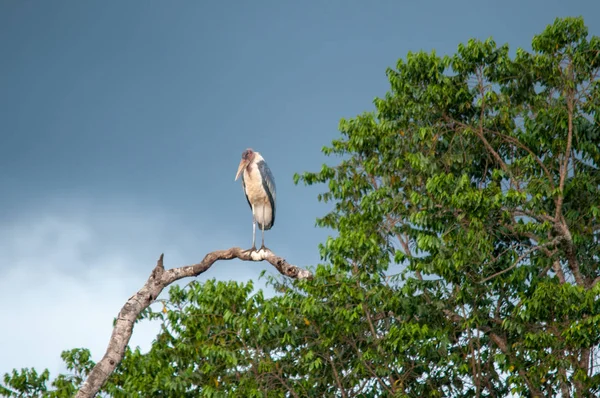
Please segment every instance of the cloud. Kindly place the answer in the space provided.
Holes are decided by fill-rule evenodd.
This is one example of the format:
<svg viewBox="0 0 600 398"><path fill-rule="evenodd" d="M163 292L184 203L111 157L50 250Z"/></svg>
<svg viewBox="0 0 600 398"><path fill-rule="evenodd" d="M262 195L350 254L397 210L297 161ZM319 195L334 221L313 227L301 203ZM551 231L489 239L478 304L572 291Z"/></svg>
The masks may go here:
<svg viewBox="0 0 600 398"><path fill-rule="evenodd" d="M199 240L198 232L191 231L168 215L158 209L140 208L127 203L95 204L89 201L50 204L13 217L10 222L0 222L0 252L2 256L0 284L0 301L3 326L0 330L0 376L14 368L34 367L39 371L45 368L50 369L52 378L65 370L59 355L64 350L79 347L90 348L94 360L98 361L104 353L112 330L112 322L127 299L143 285L161 252L165 252L166 267L180 266L200 261L207 251L224 248L222 237L228 232L213 232ZM268 265L234 261L218 263L201 276L200 280L211 278L244 281L256 279L261 270ZM148 349L158 330L158 323L143 322L136 325L130 345Z"/></svg>
<svg viewBox="0 0 600 398"><path fill-rule="evenodd" d="M122 272L127 266L126 259L108 258L107 261L99 261L91 266L103 267L106 272L99 272L93 269L77 276L56 268L51 261L45 264L41 262L10 272L0 285L2 292L6 327L0 333L0 349L3 353L0 363L0 369L2 373L13 368L34 367L39 370L48 367L55 376L57 371L63 370L59 354L63 350L78 347L90 348L96 360L101 357L111 332L111 323L123 303L139 283L131 272ZM157 330L157 325L146 324L141 328L136 328L133 341L134 345L148 346ZM32 267L36 269L32 275Z"/></svg>

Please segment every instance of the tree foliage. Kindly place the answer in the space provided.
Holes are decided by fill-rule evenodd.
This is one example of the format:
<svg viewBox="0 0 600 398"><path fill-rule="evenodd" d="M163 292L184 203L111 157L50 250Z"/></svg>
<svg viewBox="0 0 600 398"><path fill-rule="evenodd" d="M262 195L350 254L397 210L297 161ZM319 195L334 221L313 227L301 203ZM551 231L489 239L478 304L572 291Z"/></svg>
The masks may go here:
<svg viewBox="0 0 600 398"><path fill-rule="evenodd" d="M316 222L337 232L319 247L325 264L318 266L313 281L271 281L281 293L269 299L251 285L227 282L190 283L187 288L172 287L163 311L145 313L145 318L162 319L162 329L148 354L131 349L102 391L113 396L298 396L458 396L588 396L600 393L598 345L600 341L600 89L600 37L590 37L582 18L560 18L533 39L531 52L519 48L512 56L507 45L498 46L493 40L468 40L450 57L425 52L411 53L387 71L391 91L375 101L376 110L339 123L341 134L323 153L341 158L338 165L294 177L297 183L327 185L319 200L332 203L334 209ZM73 350L62 354L73 376L59 376L48 389L49 373L26 369L5 376L0 392L9 396L71 396L93 364L87 350Z"/></svg>

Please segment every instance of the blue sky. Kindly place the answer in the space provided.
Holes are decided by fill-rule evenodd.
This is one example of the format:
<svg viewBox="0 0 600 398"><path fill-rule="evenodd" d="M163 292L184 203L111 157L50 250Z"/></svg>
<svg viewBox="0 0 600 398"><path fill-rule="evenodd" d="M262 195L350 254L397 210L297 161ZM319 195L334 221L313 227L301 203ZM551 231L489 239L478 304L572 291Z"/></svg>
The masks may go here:
<svg viewBox="0 0 600 398"><path fill-rule="evenodd" d="M75 347L90 347L96 360L102 356L110 335L111 322L125 300L143 284L161 251L168 267L198 262L207 251L251 244L251 214L235 174L242 151L250 146L264 155L277 181L278 211L274 228L266 233L266 245L296 265L315 265L319 260L317 246L329 233L314 227L315 219L327 210L315 197L324 187L309 188L292 185L293 173L318 170L323 162L336 162L322 156L319 150L337 136L338 121L372 109L372 100L388 91L385 70L409 51L432 50L448 55L469 38L493 38L500 44L529 48L532 37L557 17L583 15L592 35L600 35L600 2L596 1L359 1L240 1L234 2L168 1L49 1L7 0L0 2L0 249L3 254L0 284L3 320L12 327L0 329L0 375L15 367L50 368L53 374L61 370L59 352ZM218 263L200 278L256 280L265 264L234 262ZM147 347L156 329L151 325L136 326L132 344Z"/></svg>

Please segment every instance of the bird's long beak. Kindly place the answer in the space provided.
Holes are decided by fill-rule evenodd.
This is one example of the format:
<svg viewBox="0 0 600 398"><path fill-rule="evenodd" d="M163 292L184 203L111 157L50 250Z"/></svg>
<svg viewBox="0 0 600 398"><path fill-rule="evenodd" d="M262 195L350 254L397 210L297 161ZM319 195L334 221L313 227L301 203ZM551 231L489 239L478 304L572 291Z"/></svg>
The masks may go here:
<svg viewBox="0 0 600 398"><path fill-rule="evenodd" d="M239 165L237 173L234 181L238 181L237 180L242 173L243 171L246 167L248 163L248 161L244 159L242 159Z"/></svg>

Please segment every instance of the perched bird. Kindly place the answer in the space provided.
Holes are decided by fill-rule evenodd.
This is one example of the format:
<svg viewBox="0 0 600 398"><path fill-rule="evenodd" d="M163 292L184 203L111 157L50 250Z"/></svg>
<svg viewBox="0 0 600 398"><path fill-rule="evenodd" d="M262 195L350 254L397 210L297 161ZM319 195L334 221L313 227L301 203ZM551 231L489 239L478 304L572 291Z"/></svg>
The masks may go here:
<svg viewBox="0 0 600 398"><path fill-rule="evenodd" d="M262 245L260 250L267 249L264 244L264 231L271 229L274 224L276 209L276 190L275 181L270 169L261 155L251 149L247 149L242 154L242 158L235 179L236 180L242 175L242 183L244 192L253 214L253 244L250 250L257 251L255 245L256 223L262 231Z"/></svg>

